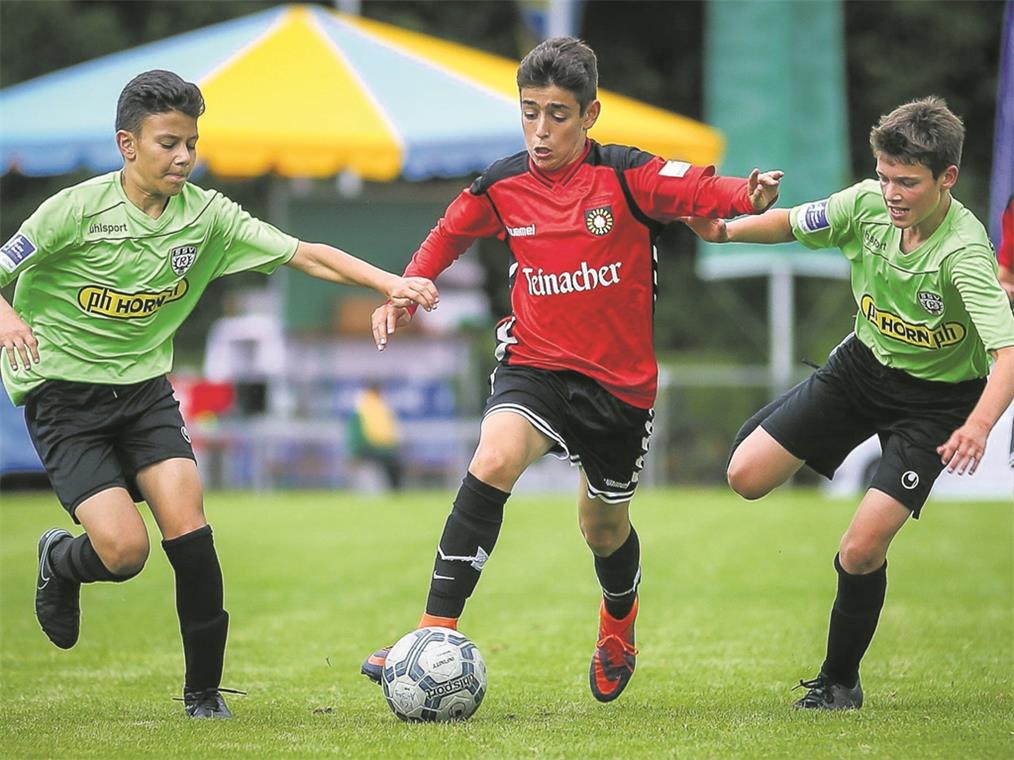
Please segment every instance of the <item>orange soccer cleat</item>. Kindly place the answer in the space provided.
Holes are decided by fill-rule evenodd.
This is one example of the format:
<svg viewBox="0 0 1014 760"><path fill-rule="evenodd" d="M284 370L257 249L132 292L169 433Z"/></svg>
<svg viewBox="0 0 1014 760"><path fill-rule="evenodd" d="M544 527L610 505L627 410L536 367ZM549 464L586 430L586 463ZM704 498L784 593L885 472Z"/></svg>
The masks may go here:
<svg viewBox="0 0 1014 760"><path fill-rule="evenodd" d="M618 620L610 616L603 601L600 606L599 619L599 636L591 663L590 672L590 686L594 697L601 702L609 702L619 697L634 673L637 651L635 647L634 625L638 610L638 601L635 596L634 604L625 618Z"/></svg>
<svg viewBox="0 0 1014 760"><path fill-rule="evenodd" d="M387 656L391 650L393 645L388 645L377 650L364 660L360 673L379 685L381 681ZM457 630L457 618L440 617L424 613L418 624L417 628L432 627L442 627Z"/></svg>

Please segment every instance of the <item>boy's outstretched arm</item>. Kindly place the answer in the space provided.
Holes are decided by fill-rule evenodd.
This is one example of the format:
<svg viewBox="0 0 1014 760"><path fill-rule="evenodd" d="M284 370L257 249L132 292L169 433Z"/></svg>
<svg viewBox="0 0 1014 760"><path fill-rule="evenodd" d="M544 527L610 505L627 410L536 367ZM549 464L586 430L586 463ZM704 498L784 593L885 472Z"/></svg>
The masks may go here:
<svg viewBox="0 0 1014 760"><path fill-rule="evenodd" d="M300 241L293 258L286 264L315 278L343 284L352 284L368 287L382 294L391 304L401 307L417 304L428 311L436 307L439 301L439 295L436 286L428 279L421 277L402 277L378 268L341 250L325 244Z"/></svg>
<svg viewBox="0 0 1014 760"><path fill-rule="evenodd" d="M684 217L680 219L699 237L707 242L718 243L736 242L765 244L791 242L795 239L791 229L789 213L788 209L772 209L760 215L743 217L729 222L724 220L699 217Z"/></svg>
<svg viewBox="0 0 1014 760"><path fill-rule="evenodd" d="M996 360L980 399L962 426L955 430L946 442L937 447L937 451L948 471L961 475L974 473L985 451L989 433L1014 399L1014 345L999 349L995 352Z"/></svg>

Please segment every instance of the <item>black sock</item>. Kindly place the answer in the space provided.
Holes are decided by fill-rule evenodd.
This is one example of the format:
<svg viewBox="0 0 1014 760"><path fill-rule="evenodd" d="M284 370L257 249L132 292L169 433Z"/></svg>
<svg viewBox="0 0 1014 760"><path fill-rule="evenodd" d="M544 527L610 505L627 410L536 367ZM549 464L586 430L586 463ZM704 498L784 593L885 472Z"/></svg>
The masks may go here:
<svg viewBox="0 0 1014 760"><path fill-rule="evenodd" d="M614 553L606 557L595 556L594 561L596 574L603 592L603 597L607 612L615 619L621 619L627 616L632 608L640 579L640 570L639 561L640 555L638 535L631 524L629 537Z"/></svg>
<svg viewBox="0 0 1014 760"><path fill-rule="evenodd" d="M834 564L838 577L837 595L831 612L826 655L821 671L833 681L851 688L858 680L860 662L872 640L884 602L887 582L886 573L887 562L873 573L862 575L850 575L842 567L836 553Z"/></svg>
<svg viewBox="0 0 1014 760"><path fill-rule="evenodd" d="M50 549L50 565L57 576L65 580L81 583L89 583L98 581L111 582L123 582L137 575L140 570L124 575L117 575L108 570L95 550L88 535L85 533L73 538L64 538L53 545Z"/></svg>
<svg viewBox="0 0 1014 760"><path fill-rule="evenodd" d="M228 614L223 608L223 583L221 570L213 542L211 526L206 525L190 533L161 542L175 573L176 583L176 604L184 650L186 672L185 687L189 692L220 686L228 626Z"/></svg>
<svg viewBox="0 0 1014 760"><path fill-rule="evenodd" d="M477 584L483 565L495 546L503 519L504 506L509 494L478 480L471 473L467 473L459 490L441 536L425 611L431 615L454 618L460 617L466 601Z"/></svg>

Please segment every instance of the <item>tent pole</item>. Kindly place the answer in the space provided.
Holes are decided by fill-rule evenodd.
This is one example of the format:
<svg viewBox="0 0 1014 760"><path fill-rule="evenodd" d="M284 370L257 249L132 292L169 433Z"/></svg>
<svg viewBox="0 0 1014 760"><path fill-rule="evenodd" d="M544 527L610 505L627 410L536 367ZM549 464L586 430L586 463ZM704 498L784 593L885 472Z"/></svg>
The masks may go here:
<svg viewBox="0 0 1014 760"><path fill-rule="evenodd" d="M780 262L771 269L768 281L769 351L769 391L773 398L789 388L792 380L792 357L794 342L794 284L793 273L789 262Z"/></svg>

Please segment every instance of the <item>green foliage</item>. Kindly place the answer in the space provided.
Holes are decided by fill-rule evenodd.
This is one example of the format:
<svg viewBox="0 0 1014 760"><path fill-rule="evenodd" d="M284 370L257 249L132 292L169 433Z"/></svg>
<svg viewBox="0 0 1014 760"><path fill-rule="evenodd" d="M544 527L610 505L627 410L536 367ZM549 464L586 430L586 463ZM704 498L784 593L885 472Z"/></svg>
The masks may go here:
<svg viewBox="0 0 1014 760"><path fill-rule="evenodd" d="M834 583L831 559L854 505L806 490L780 491L758 504L746 504L724 490L668 490L639 494L632 509L643 547L638 673L619 702L604 706L591 699L586 676L597 624L598 591L590 558L573 521L573 495L513 497L500 541L463 619L463 630L478 642L490 669L490 694L475 718L464 725L412 726L391 716L377 688L357 673L362 657L413 627L425 595L435 539L448 509L450 494L405 494L381 500L350 494L208 494L207 504L226 578L226 605L232 617L224 684L250 692L228 700L237 717L232 722L187 722L177 701L183 667L170 572L152 532L153 551L143 574L128 583L84 588L82 641L71 651L62 653L46 641L31 613L37 536L53 523L69 525L52 496L4 496L0 545L0 755L7 757L270 757L483 758L832 757L1009 758L1012 749L1009 720L1014 703L1012 511L1005 503L930 503L921 521L903 530L892 549L888 602L863 671L867 704L858 714L799 714L790 709L795 681L813 676L821 660Z"/></svg>

